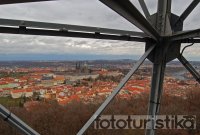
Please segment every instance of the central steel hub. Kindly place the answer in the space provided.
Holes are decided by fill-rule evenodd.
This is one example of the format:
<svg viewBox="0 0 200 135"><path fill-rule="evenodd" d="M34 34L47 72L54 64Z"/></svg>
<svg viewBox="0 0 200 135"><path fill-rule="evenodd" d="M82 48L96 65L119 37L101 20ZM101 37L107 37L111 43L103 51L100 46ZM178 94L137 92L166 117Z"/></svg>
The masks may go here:
<svg viewBox="0 0 200 135"><path fill-rule="evenodd" d="M151 42L147 42L145 47L146 49L146 50L151 46L155 44L157 45L150 55L147 57L152 63L156 63L159 59L163 60L164 58L166 63L171 61L175 59L180 55L181 43L177 43L171 42L169 41L169 37L161 37L161 39L155 43ZM183 22L179 22L178 25L174 25L177 20L180 17L174 14L171 14L170 21L171 28L173 34L173 32L182 31L183 27ZM156 26L156 19L157 13L151 16L151 20L154 27Z"/></svg>

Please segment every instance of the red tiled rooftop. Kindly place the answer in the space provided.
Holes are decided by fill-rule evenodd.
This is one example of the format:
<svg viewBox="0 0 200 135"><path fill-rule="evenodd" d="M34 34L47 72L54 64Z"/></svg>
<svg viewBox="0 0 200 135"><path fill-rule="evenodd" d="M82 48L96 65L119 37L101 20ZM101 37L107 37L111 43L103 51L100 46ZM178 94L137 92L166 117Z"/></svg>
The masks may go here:
<svg viewBox="0 0 200 135"><path fill-rule="evenodd" d="M18 93L27 92L24 90L13 90L10 92L14 93Z"/></svg>
<svg viewBox="0 0 200 135"><path fill-rule="evenodd" d="M139 91L144 90L136 87L126 87L123 89L131 91Z"/></svg>
<svg viewBox="0 0 200 135"><path fill-rule="evenodd" d="M5 81L0 81L0 85L5 85L9 83Z"/></svg>
<svg viewBox="0 0 200 135"><path fill-rule="evenodd" d="M10 92L15 93L30 92L34 92L33 91L32 89L16 89L18 90L13 90Z"/></svg>

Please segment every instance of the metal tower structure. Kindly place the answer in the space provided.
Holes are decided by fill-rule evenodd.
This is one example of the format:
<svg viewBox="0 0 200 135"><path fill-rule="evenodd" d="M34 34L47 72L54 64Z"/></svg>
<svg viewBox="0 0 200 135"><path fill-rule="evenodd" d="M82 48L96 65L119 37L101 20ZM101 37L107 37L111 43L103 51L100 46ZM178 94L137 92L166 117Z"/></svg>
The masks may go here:
<svg viewBox="0 0 200 135"><path fill-rule="evenodd" d="M38 22L20 20L0 19L0 33L15 34L50 36L75 37L100 39L117 40L136 42L142 42L146 43L145 52L144 54L123 79L93 115L80 130L76 135L83 135L85 132L95 120L103 111L118 93L135 72L140 66L146 58L153 63L153 70L149 103L148 114L154 118L159 114L160 105L163 88L163 83L166 64L167 63L177 58L200 84L200 75L184 57L180 51L182 43L200 43L200 29L185 31L183 31L183 24L185 20L197 5L199 4L200 0L193 0L183 13L179 16L172 13L171 10L171 6L172 0L158 0L157 12L151 15L149 12L144 0L138 0L141 6L145 16L145 18L129 0L98 0L100 1L123 17L144 32L137 32L103 28L80 26L73 25ZM7 121L22 131L22 133L30 135L35 135L39 134L24 123L2 106L0 106L0 115ZM44 1L51 1L49 0L0 0L0 5L7 4ZM146 135L154 135L156 131L153 128L146 130ZM154 122L152 118L152 128L154 124Z"/></svg>

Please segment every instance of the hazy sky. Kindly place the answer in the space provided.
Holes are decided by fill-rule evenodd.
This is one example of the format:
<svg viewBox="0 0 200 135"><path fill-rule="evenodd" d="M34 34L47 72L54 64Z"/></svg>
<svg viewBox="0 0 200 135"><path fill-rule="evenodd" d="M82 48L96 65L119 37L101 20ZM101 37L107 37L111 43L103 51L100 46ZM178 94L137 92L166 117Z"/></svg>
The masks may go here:
<svg viewBox="0 0 200 135"><path fill-rule="evenodd" d="M0 18L19 19L29 20L36 21L51 22L69 24L91 26L110 28L119 29L139 31L139 30L120 16L99 1L97 0L61 0L57 1L48 2L32 3L24 4L6 5L0 6ZM130 56L141 55L144 51L144 45L141 43L126 42L118 41L100 40L88 39L55 37L35 36L28 36L14 35L0 34L0 61L2 54L9 58L9 55L30 55L32 56L41 54L50 55L80 55L99 55L112 56L119 55ZM186 30L199 28L200 18L198 16L200 12L200 6L198 6L188 18L185 23L184 28ZM192 0L173 0L173 5L172 10L175 14L180 15L184 10L188 6ZM188 57L196 60L200 59L200 45L196 43L193 47L189 48L185 51L184 55ZM155 13L157 6L157 0L146 0L148 6L151 13ZM141 10L137 0L131 0L139 10Z"/></svg>

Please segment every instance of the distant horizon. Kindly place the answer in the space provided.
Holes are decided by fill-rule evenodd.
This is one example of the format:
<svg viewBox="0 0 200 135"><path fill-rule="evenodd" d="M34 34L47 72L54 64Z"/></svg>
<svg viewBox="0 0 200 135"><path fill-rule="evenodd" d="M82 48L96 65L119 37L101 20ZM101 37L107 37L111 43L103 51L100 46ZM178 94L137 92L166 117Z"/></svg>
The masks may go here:
<svg viewBox="0 0 200 135"><path fill-rule="evenodd" d="M10 55L0 55L0 61L61 61L65 60L68 61L85 60L114 60L127 59L136 60L140 57L137 55L104 55L82 54L10 54L12 55L8 54Z"/></svg>
<svg viewBox="0 0 200 135"><path fill-rule="evenodd" d="M96 39L72 37L57 37L36 35L8 34L0 34L0 61L29 61L34 60L38 61L55 60L97 60L102 59L106 60L129 59L137 60L144 52L145 48L145 43L141 42L125 41L116 40ZM114 29L129 31L135 31L140 32L142 31L121 16L111 10L99 1L85 0L83 3L82 0L64 0L62 1L52 1L21 4L10 4L1 7L1 18L35 21L72 25ZM197 11L200 11L200 6L197 6L192 14L184 22L184 31L197 29L199 25L200 19ZM185 58L191 61L200 61L200 44L196 43L191 47L187 48L184 52ZM185 9L186 6L190 4L191 1L185 0L178 0L172 2L172 13L176 15L181 15ZM146 1L151 14L154 14L157 9L157 1ZM131 2L140 10L142 9L137 1L132 0ZM184 46L188 45L188 42L181 45L181 51ZM12 10L14 12L7 12ZM69 4L68 8L65 7Z"/></svg>
<svg viewBox="0 0 200 135"><path fill-rule="evenodd" d="M10 54L6 55L0 54L0 62L13 61L76 61L93 60L122 60L126 59L133 60L137 60L142 56L140 55L104 55L86 54ZM200 61L199 58L193 57L188 57L190 58L186 58L190 61ZM173 60L176 61L176 60L177 59Z"/></svg>

